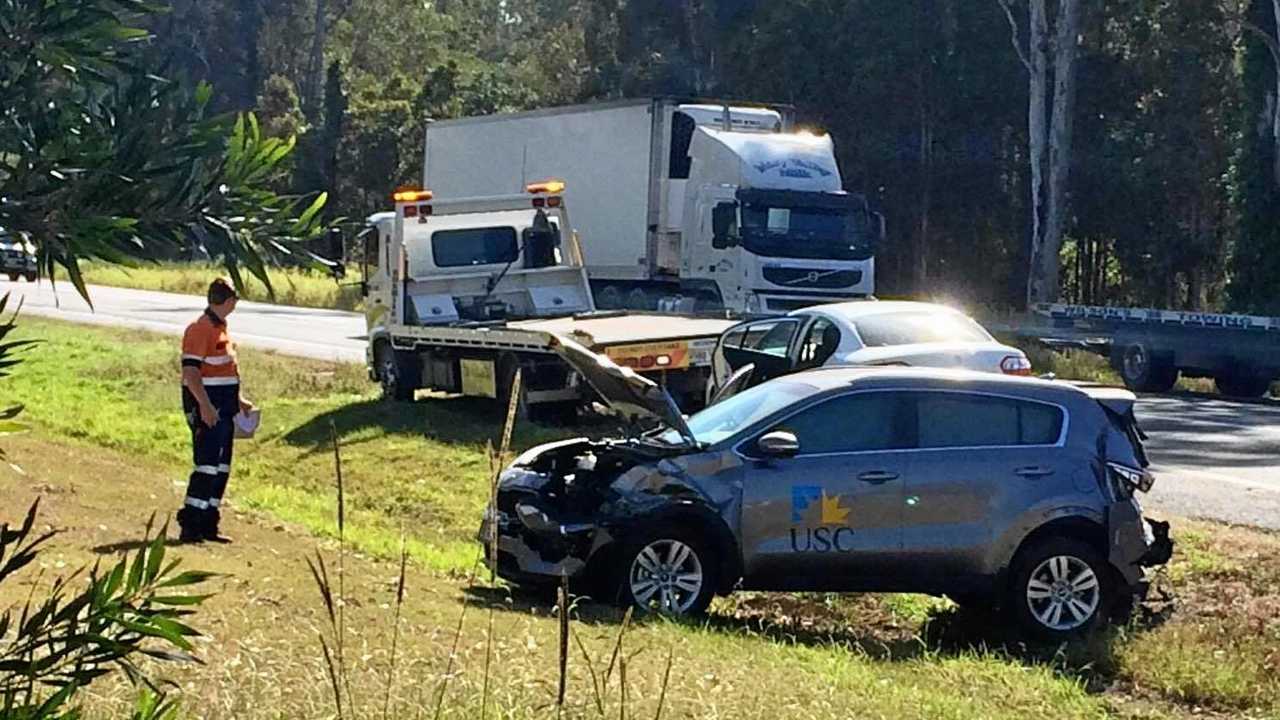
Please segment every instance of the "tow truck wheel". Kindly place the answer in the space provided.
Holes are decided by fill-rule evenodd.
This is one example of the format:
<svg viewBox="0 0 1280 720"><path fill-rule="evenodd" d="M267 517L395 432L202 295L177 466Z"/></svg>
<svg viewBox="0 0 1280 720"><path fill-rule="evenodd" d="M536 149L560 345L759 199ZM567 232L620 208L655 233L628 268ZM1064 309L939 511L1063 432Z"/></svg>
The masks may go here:
<svg viewBox="0 0 1280 720"><path fill-rule="evenodd" d="M27 282L32 283L36 282L37 278L37 273L33 272L29 272L25 274L25 278Z"/></svg>
<svg viewBox="0 0 1280 720"><path fill-rule="evenodd" d="M707 609L713 597L717 582L715 562L710 545L697 531L675 526L664 525L641 532L627 544L622 556L619 596L624 603L634 606L639 612L684 616L701 614Z"/></svg>
<svg viewBox="0 0 1280 720"><path fill-rule="evenodd" d="M411 363L406 361L405 354L397 352L385 341L379 341L375 348L376 371L385 399L399 401L412 401L417 388L416 375Z"/></svg>
<svg viewBox="0 0 1280 720"><path fill-rule="evenodd" d="M1224 373L1214 377L1215 386L1219 394L1230 396L1256 398L1265 396L1269 391L1272 381L1270 377L1237 373Z"/></svg>
<svg viewBox="0 0 1280 720"><path fill-rule="evenodd" d="M12 282L17 282L21 274L14 272L8 272L8 279Z"/></svg>
<svg viewBox="0 0 1280 720"><path fill-rule="evenodd" d="M1120 360L1118 369L1126 387L1132 390L1142 392L1168 392L1176 383L1179 373L1178 369L1154 354L1149 347L1141 343L1133 343L1124 348Z"/></svg>

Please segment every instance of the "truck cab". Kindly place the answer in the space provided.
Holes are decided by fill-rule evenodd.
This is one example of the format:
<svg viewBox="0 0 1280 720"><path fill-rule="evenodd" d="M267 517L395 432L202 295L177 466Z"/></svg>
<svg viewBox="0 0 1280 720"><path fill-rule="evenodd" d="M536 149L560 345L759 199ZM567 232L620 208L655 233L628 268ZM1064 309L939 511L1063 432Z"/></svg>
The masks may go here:
<svg viewBox="0 0 1280 720"><path fill-rule="evenodd" d="M874 289L874 252L883 234L883 219L869 208L864 196L844 192L830 136L804 132L783 132L783 116L775 110L681 105L672 123L678 135L683 125L688 134L688 179L679 183L683 186L681 276L713 280L725 306L739 309L746 314L779 314L817 303L872 296Z"/></svg>
<svg viewBox="0 0 1280 720"><path fill-rule="evenodd" d="M530 183L527 194L439 201L427 190L411 190L396 193L396 211L371 216L366 234L366 312L371 335L379 333L387 322L419 326L514 320L560 316L594 310L581 255L562 199L563 183Z"/></svg>

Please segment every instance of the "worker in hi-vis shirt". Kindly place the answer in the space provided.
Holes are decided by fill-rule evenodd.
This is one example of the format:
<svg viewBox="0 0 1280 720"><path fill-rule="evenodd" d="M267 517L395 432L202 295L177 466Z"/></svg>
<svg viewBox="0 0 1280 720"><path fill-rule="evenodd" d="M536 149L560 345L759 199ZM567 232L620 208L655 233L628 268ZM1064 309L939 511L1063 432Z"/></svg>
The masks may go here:
<svg viewBox="0 0 1280 720"><path fill-rule="evenodd" d="M192 433L194 465L189 481L184 504L177 516L182 542L231 541L219 533L220 507L229 478L235 429L234 418L238 412L249 412L254 406L242 395L234 345L228 337L226 318L235 309L238 297L229 279L217 278L210 284L207 295L208 306L200 317L186 328L182 343L182 401L184 413Z"/></svg>

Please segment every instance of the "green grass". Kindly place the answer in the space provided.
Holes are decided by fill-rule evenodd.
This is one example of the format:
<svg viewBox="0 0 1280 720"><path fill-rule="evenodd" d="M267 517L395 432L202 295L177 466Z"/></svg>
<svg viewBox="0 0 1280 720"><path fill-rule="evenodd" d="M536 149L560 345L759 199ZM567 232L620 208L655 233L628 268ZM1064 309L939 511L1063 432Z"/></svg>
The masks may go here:
<svg viewBox="0 0 1280 720"><path fill-rule="evenodd" d="M469 567L475 551L472 539L487 493L486 441L498 441L499 411L485 403L462 399L442 399L410 405L381 402L361 366L307 361L249 349L241 354L245 393L263 408L263 425L255 439L237 443L230 497L236 502L276 513L321 534L332 533L334 499L332 427L342 443L347 502L352 521L348 538L359 549L386 557L398 546L401 523L406 527L415 559L439 570ZM177 339L126 330L106 330L23 317L19 336L40 340L4 387L7 398L27 405L23 418L44 434L143 456L168 468L176 482L190 473L190 437L179 407ZM558 436L535 426L523 426L514 437L518 449Z"/></svg>
<svg viewBox="0 0 1280 720"><path fill-rule="evenodd" d="M632 716L652 716L667 651L680 669L664 717L754 717L1018 718L1049 715L1073 718L1192 716L1194 708L1264 717L1280 714L1280 536L1198 523L1176 524L1178 554L1161 585L1179 598L1170 615L1144 619L1127 628L1063 648L1030 646L998 620L961 612L945 601L916 596L745 593L718 600L703 623L642 622L629 642L642 652L631 671L636 695ZM331 431L341 438L348 520L346 538L356 551L382 558L395 557L403 528L414 564L443 579L430 588L428 632L412 641L438 674L457 612L456 577L472 569L477 551L472 537L487 494L486 442L497 439L501 411L487 403L436 396L410 405L380 402L360 366L307 361L247 349L240 356L247 393L263 407L263 426L256 439L238 444L229 496L235 502L300 525L318 536L333 535L335 498ZM19 334L42 341L1 385L7 400L22 402L36 437L107 448L161 467L178 483L190 472L189 435L178 409L177 339L134 331L94 328L23 317ZM553 645L555 623L504 600L503 642L494 652L504 679L493 703L511 717L548 717L536 698L545 698L550 660L529 650ZM264 702L283 702L270 688L297 687L315 712L299 714L293 704L253 716L324 715L324 677L316 666L298 661L262 688ZM471 621L460 652L468 672L455 678L448 717L477 716L484 635ZM385 613L368 607L361 642L370 645L366 696L376 695L387 619ZM606 655L618 615L599 607L586 609L581 631L596 658ZM515 436L515 450L575 432L520 425ZM586 677L580 664L573 675L579 706L568 717L596 715L583 701ZM311 588L284 591L306 597Z"/></svg>
<svg viewBox="0 0 1280 720"><path fill-rule="evenodd" d="M169 263L147 264L134 268L106 264L84 263L82 270L87 283L107 286L171 292L204 296L213 277L225 274L225 268L201 263ZM286 305L354 310L361 306L358 278L351 274L340 283L326 274L310 270L290 268L272 268L268 272L274 292L274 302ZM262 283L246 273L243 298L253 301L269 302L273 299ZM55 276L58 281L65 281L65 272Z"/></svg>

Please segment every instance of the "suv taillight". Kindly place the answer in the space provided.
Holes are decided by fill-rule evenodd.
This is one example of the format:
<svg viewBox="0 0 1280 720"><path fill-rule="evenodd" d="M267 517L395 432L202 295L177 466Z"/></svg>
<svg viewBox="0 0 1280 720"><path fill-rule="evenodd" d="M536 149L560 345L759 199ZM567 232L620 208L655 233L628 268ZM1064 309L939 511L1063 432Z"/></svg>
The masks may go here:
<svg viewBox="0 0 1280 720"><path fill-rule="evenodd" d="M1000 363L1000 368L1003 373L1008 375L1029 376L1032 374L1032 367L1030 361L1023 355L1010 355L1003 358Z"/></svg>
<svg viewBox="0 0 1280 720"><path fill-rule="evenodd" d="M1115 462L1106 462L1107 468L1114 484L1128 487L1131 495L1133 489L1143 492L1149 492L1154 484L1155 478L1153 474L1145 469L1134 468Z"/></svg>

